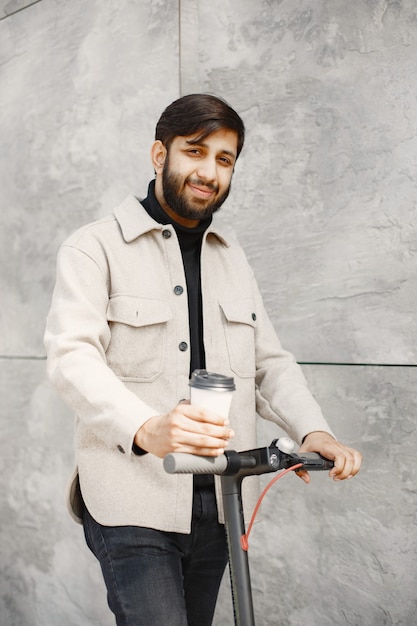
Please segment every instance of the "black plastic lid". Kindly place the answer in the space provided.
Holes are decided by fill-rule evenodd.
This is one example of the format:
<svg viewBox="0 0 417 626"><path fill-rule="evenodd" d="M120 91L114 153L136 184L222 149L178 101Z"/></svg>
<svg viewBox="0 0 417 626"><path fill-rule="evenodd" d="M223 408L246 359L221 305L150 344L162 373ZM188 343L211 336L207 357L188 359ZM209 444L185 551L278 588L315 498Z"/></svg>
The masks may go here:
<svg viewBox="0 0 417 626"><path fill-rule="evenodd" d="M190 382L190 386L202 389L213 389L219 391L231 391L235 390L234 378L225 376L221 374L210 372L200 369L202 370L195 370L192 374Z"/></svg>

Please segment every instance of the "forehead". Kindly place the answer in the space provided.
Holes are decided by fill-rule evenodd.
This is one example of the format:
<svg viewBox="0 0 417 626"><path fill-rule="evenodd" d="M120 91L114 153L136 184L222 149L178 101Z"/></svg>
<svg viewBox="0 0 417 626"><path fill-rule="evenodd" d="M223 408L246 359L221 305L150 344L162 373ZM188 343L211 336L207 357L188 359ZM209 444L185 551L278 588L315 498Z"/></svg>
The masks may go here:
<svg viewBox="0 0 417 626"><path fill-rule="evenodd" d="M201 132L186 136L177 136L173 142L177 147L196 146L200 146L218 152L223 152L237 156L238 137L235 131L225 129L221 129L206 136L204 136Z"/></svg>

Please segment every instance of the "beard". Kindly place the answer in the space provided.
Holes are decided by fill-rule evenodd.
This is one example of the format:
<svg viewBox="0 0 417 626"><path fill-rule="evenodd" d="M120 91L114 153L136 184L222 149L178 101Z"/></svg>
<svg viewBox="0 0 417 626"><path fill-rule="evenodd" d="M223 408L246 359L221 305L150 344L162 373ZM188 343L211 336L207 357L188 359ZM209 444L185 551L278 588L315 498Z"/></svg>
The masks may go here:
<svg viewBox="0 0 417 626"><path fill-rule="evenodd" d="M185 191L186 186L189 182L195 185L200 185L205 187L218 194L218 186L214 184L205 182L197 178L195 180L191 177L184 179L178 174L171 170L169 166L169 161L167 156L162 174L162 182L163 192L165 200L171 209L178 215L186 219L199 220L207 219L220 209L230 192L230 186L220 195L216 195L214 199L208 203L205 199L195 198L192 200L187 199Z"/></svg>

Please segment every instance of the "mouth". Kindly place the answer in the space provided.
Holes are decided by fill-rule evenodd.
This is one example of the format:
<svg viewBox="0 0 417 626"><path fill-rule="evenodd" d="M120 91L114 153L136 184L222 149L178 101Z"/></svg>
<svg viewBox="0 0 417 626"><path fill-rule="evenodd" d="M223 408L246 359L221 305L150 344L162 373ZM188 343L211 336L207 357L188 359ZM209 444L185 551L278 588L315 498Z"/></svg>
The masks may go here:
<svg viewBox="0 0 417 626"><path fill-rule="evenodd" d="M210 185L205 185L194 183L188 180L188 186L193 193L198 197L202 199L210 199L216 192L215 187Z"/></svg>

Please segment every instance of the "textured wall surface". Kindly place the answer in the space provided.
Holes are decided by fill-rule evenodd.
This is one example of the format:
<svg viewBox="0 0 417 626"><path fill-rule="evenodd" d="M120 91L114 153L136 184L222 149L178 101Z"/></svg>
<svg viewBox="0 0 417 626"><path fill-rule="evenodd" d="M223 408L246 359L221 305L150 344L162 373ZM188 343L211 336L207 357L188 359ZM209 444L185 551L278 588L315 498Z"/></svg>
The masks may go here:
<svg viewBox="0 0 417 626"><path fill-rule="evenodd" d="M0 469L0 623L6 626L80 626L113 624L98 566L83 542L82 531L67 517L62 494L72 462L72 417L46 380L42 334L53 285L56 247L76 227L107 212L129 192L143 195L152 172L148 155L155 122L162 108L181 93L206 90L223 96L240 111L247 125L247 144L237 166L232 193L220 218L234 228L253 265L276 328L285 346L294 352L339 439L364 451L364 469L355 480L336 485L320 473L308 487L291 475L276 483L263 505L264 523L255 526L249 545L257 626L332 626L411 626L416 623L417 601L416 431L416 310L417 10L414 0L258 0L181 0L86 2L3 0L0 4L0 180L1 184L0 283L3 297L0 312ZM229 584L226 575L216 611L215 626L233 625ZM278 435L274 425L259 422L259 441L264 445Z"/></svg>
<svg viewBox="0 0 417 626"><path fill-rule="evenodd" d="M416 327L413 323L416 300L415 256L417 251L417 237L415 225L417 185L414 173L417 163L416 88L417 62L417 17L415 1L337 1L330 2L306 0L247 2L243 12L240 0L218 1L212 3L194 2L199 14L199 75L192 87L223 94L239 107L248 125L248 140L234 187L233 218L241 240L251 257L277 328L299 360L412 364L416 362Z"/></svg>

